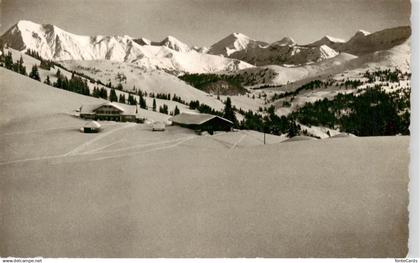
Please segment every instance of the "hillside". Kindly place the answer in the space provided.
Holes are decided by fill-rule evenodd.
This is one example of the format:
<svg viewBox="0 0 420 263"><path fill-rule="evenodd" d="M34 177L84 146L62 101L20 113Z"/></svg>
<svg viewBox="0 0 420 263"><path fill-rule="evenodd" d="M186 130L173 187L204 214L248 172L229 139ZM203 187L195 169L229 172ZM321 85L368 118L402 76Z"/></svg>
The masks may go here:
<svg viewBox="0 0 420 263"><path fill-rule="evenodd" d="M119 83L121 83L124 89L131 92L133 88L150 93L162 93L176 95L180 97L187 102L194 100L198 100L218 110L223 109L223 104L206 93L190 86L176 77L163 71L155 70L147 70L135 64L114 62L105 60L99 61L77 61L66 61L60 62L67 68L79 72L98 80L105 84L111 82L115 87Z"/></svg>
<svg viewBox="0 0 420 263"><path fill-rule="evenodd" d="M0 66L0 80L8 85L1 86L2 96L0 96L0 106L2 112L0 122L0 127L3 127L3 132L11 128L14 129L20 128L23 132L27 129L32 129L33 126L45 125L46 130L50 124L54 125L57 120L59 125L62 122L63 126L70 126L65 123L79 123L73 128L77 129L85 121L73 117L80 106L84 104L91 104L102 103L104 100L71 92L46 85L40 82L5 69ZM153 121L160 120L168 120L171 116L151 111L141 110L140 114L145 118ZM133 106L125 105L124 107L135 107ZM66 121L59 121L64 117ZM178 105L180 109L186 108Z"/></svg>
<svg viewBox="0 0 420 263"><path fill-rule="evenodd" d="M1 87L0 109L3 113L0 125L0 168L2 201L10 205L4 207L3 222L10 231L2 232L5 242L0 242L0 255L32 257L41 254L46 257L278 257L403 257L407 254L408 222L407 203L409 137L357 138L353 137L280 143L285 138L267 135L270 145L263 145L262 133L244 131L218 134L211 136L198 136L186 129L171 126L164 133L153 133L146 124L103 122L103 133L93 134L80 133L78 129L85 121L70 116L71 110L83 103L94 103L97 99L57 89L4 69L0 68ZM54 246L44 240L55 240ZM71 238L74 242L68 242L63 236ZM235 244L232 240L244 240Z"/></svg>

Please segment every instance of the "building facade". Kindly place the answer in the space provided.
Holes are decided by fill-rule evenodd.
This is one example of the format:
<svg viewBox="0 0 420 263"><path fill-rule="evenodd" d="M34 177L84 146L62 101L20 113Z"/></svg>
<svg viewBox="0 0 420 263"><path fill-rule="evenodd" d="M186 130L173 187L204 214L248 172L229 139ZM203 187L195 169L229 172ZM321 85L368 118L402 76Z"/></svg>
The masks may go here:
<svg viewBox="0 0 420 263"><path fill-rule="evenodd" d="M133 109L129 110L125 109L122 107L110 102L105 102L105 103L94 105L85 105L81 106L80 111L80 117L85 119L100 120L113 121L132 122L136 122L136 112L133 112ZM138 106L131 106L136 108Z"/></svg>

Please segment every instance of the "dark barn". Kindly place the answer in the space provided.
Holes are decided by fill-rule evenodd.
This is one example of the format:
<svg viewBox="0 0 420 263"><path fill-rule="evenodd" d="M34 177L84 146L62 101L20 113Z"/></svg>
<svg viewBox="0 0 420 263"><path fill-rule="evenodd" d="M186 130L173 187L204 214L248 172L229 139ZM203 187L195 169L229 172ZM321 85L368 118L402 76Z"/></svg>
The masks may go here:
<svg viewBox="0 0 420 263"><path fill-rule="evenodd" d="M230 131L233 126L233 122L224 118L215 115L207 114L196 114L182 113L172 118L172 123L179 126L189 128L198 131L208 131L211 135L215 131Z"/></svg>

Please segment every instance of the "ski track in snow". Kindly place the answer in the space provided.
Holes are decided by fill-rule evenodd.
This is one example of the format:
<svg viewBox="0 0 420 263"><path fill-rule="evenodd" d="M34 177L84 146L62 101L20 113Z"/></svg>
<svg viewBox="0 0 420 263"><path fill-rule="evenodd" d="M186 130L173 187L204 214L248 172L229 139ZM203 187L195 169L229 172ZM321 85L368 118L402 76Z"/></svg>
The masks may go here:
<svg viewBox="0 0 420 263"><path fill-rule="evenodd" d="M148 153L163 150L170 149L178 146L184 143L193 139L197 138L199 136L190 136L180 141L170 145L156 148L144 151L138 151L130 153L124 154L120 154L109 156L97 158L92 160L93 161L97 161L111 159L125 157L127 157L143 153Z"/></svg>
<svg viewBox="0 0 420 263"><path fill-rule="evenodd" d="M99 153L112 153L130 150L132 149L141 148L158 145L171 143L173 142L177 142L186 138L177 138L179 139L175 139L169 140L156 142L143 144L137 144L132 146L115 149L114 150L102 151L98 152ZM79 154L80 155L86 155L93 154L97 153L97 152L89 151L88 152L84 152ZM191 137L198 137L196 136L188 136L188 138ZM109 146L111 145L106 145Z"/></svg>
<svg viewBox="0 0 420 263"><path fill-rule="evenodd" d="M74 149L64 154L64 156L74 155L79 152L93 143L102 139L111 134L126 128L134 127L135 125L134 123L130 123L114 129L108 132L102 134L80 145Z"/></svg>
<svg viewBox="0 0 420 263"><path fill-rule="evenodd" d="M232 146L229 150L229 154L236 146L237 148L237 146L247 135L248 134L243 134L243 136L234 144Z"/></svg>
<svg viewBox="0 0 420 263"><path fill-rule="evenodd" d="M127 140L123 139L120 139L122 140L119 140L110 144L108 144L104 146L97 148L95 148L95 149L84 152L83 154L92 154L102 150L108 148L113 145L117 144L121 142L125 142Z"/></svg>
<svg viewBox="0 0 420 263"><path fill-rule="evenodd" d="M80 149L84 148L87 144L86 143L74 148L78 150L78 151L74 151L74 150L64 154L37 157L15 160L10 161L0 162L0 166L4 165L20 163L32 161L37 161L55 159L80 156L87 155L97 155L107 153L113 153L120 152L126 150L125 148L107 151L100 151L101 148L106 148L111 146L111 144L106 145L103 147L86 152L79 152ZM88 161L92 161L109 159L113 158L124 157L144 153L173 148L183 143L198 137L199 136L193 135L195 136L185 136L182 138L160 142L136 145L132 147L125 147L131 149L138 148L142 148L151 146L155 146L165 144L169 144L169 145L161 147L151 149L144 151L137 151L125 154L124 153L115 155L102 157L91 160L85 160ZM87 143L92 143L92 140ZM79 160L76 161L79 162Z"/></svg>
<svg viewBox="0 0 420 263"><path fill-rule="evenodd" d="M36 133L41 133L49 131L60 130L69 129L74 128L74 125L70 126L66 126L57 128L41 129L25 131L15 132L6 133L0 134L0 136L7 136L18 135ZM102 124L102 126L113 126L117 124L115 124Z"/></svg>

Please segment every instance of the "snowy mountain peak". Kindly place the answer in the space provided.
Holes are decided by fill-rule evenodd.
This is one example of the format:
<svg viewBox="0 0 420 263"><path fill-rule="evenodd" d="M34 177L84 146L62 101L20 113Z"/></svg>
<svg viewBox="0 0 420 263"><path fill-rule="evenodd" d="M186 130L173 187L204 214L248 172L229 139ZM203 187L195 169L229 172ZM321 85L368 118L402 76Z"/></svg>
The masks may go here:
<svg viewBox="0 0 420 263"><path fill-rule="evenodd" d="M21 20L17 22L14 27L16 27L20 29L22 28L26 29L24 28L31 28L35 29L39 28L40 25L35 23L31 21L25 20Z"/></svg>
<svg viewBox="0 0 420 263"><path fill-rule="evenodd" d="M182 52L186 52L190 51L190 47L186 44L182 42L176 38L172 36L166 36L168 37L164 38L161 42L155 43L161 46L165 46L171 49Z"/></svg>
<svg viewBox="0 0 420 263"><path fill-rule="evenodd" d="M295 40L290 37L285 37L280 40L272 43L271 46L277 45L280 46L291 46L296 45L296 44Z"/></svg>
<svg viewBox="0 0 420 263"><path fill-rule="evenodd" d="M85 36L73 34L59 28L53 25L42 25L27 21L20 21L0 37L0 45L9 47L19 51L24 52L29 49L36 51L43 58L59 61L66 60L106 60L132 63L147 69L157 69L176 74L180 72L201 73L207 72L228 71L251 67L251 65L244 62L228 58L210 55L197 52L190 52L191 50L186 44L180 41L173 36L169 36L160 42L151 42L145 38L135 39L129 36L104 36L100 35L94 36Z"/></svg>
<svg viewBox="0 0 420 263"><path fill-rule="evenodd" d="M254 47L260 45L267 45L267 43L251 39L247 36L241 33L236 33L236 32L229 35L211 46L208 52L210 54L218 55L229 56L234 53L239 51L244 50L250 47Z"/></svg>
<svg viewBox="0 0 420 263"><path fill-rule="evenodd" d="M338 38L333 37L328 35L325 36L321 39L326 40L327 40L331 42L340 43L344 43L345 41L345 40Z"/></svg>
<svg viewBox="0 0 420 263"><path fill-rule="evenodd" d="M346 43L345 42L344 40L327 35L318 40L307 45L308 46L316 47L320 47L323 45L325 45L333 49L338 50L342 44Z"/></svg>
<svg viewBox="0 0 420 263"><path fill-rule="evenodd" d="M352 36L354 37L351 37L349 41L355 40L356 39L363 38L371 34L370 33L370 32L360 29Z"/></svg>
<svg viewBox="0 0 420 263"><path fill-rule="evenodd" d="M152 41L146 38L142 37L138 39L134 39L133 41L140 45L151 45L152 42L150 42Z"/></svg>
<svg viewBox="0 0 420 263"><path fill-rule="evenodd" d="M233 32L235 33L233 33L230 35L228 35L236 38L239 39L250 39L249 37L241 33Z"/></svg>
<svg viewBox="0 0 420 263"><path fill-rule="evenodd" d="M356 33L356 35L362 35L366 36L370 34L371 34L371 33L365 30L359 29Z"/></svg>

